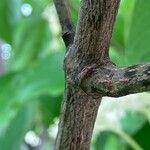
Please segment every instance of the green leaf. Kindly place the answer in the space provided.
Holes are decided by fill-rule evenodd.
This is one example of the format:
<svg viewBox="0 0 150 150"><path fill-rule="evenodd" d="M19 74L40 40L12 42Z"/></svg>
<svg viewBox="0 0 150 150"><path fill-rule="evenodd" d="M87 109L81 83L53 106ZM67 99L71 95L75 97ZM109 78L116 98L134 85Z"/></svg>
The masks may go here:
<svg viewBox="0 0 150 150"><path fill-rule="evenodd" d="M22 145L25 133L30 129L34 118L34 115L36 111L36 106L35 100L34 102L30 102L26 104L23 108L20 109L17 114L9 124L7 128L0 136L0 145L1 149L6 150L20 150Z"/></svg>
<svg viewBox="0 0 150 150"><path fill-rule="evenodd" d="M128 36L127 38L126 47L126 55L128 60L130 64L133 64L142 62L146 62L150 60L150 41L149 43L150 35L150 19L149 21L150 13L150 2L149 0L145 0L144 2L141 0L136 0L134 10L132 16L131 23Z"/></svg>
<svg viewBox="0 0 150 150"><path fill-rule="evenodd" d="M148 122L146 122L142 128L137 132L133 135L133 138L141 145L144 150L149 150L149 146L150 146L149 140L145 140L148 139L149 139L150 133L150 126Z"/></svg>
<svg viewBox="0 0 150 150"><path fill-rule="evenodd" d="M21 0L1 0L0 3L0 38L1 38L9 43L12 43L13 34L17 24L21 16L20 9L21 4Z"/></svg>
<svg viewBox="0 0 150 150"><path fill-rule="evenodd" d="M63 93L64 87L63 63L64 53L60 52L58 52L54 54L51 54L51 56L44 60L42 60L31 67L29 69L18 72L5 75L1 77L0 78L0 89L0 130L1 130L7 126L9 122L10 119L14 117L17 111L26 101L34 98L38 98L38 97L46 94L55 95L59 95Z"/></svg>
<svg viewBox="0 0 150 150"><path fill-rule="evenodd" d="M124 33L125 27L124 26L125 24L124 15L121 15L121 13L118 13L117 19L115 23L112 36L111 45L115 47L120 51L121 50L123 50L124 46Z"/></svg>
<svg viewBox="0 0 150 150"><path fill-rule="evenodd" d="M33 65L29 69L14 73L13 73L0 77L0 83L3 83L3 85L1 84L0 86L0 90L5 92L1 93L0 94L0 98L3 97L11 99L17 99L15 100L22 99L26 99L34 96L39 95L43 93L48 93L56 95L63 92L64 86L63 64L63 61L64 53L60 52L58 52L50 55L47 59L39 61L39 62ZM9 97L8 95L9 92Z"/></svg>
<svg viewBox="0 0 150 150"><path fill-rule="evenodd" d="M127 133L130 134L130 135L135 133L142 128L146 121L146 119L144 115L138 112L132 111L126 111L125 116L124 114L124 118L123 116L120 121L121 121L121 125L123 130Z"/></svg>
<svg viewBox="0 0 150 150"><path fill-rule="evenodd" d="M129 1L131 0L122 0L120 3L120 4L117 16L114 27L113 31L112 40L112 46L115 46L119 51L121 50L123 51L124 49L126 36L129 29L128 29L130 22L132 14L133 8L135 2L134 1L136 0Z"/></svg>
<svg viewBox="0 0 150 150"><path fill-rule="evenodd" d="M14 37L13 45L14 53L13 58L11 62L11 67L15 70L21 69L29 65L39 58L41 52L48 48L51 38L51 34L47 20L44 19L40 17L30 16L30 17L22 19L22 20L19 24Z"/></svg>
<svg viewBox="0 0 150 150"><path fill-rule="evenodd" d="M58 117L59 113L60 113L60 109L62 97L61 95L56 96L46 95L41 97L40 98L40 110L42 114L42 121L44 125L44 126L49 127L49 126L54 120L54 118Z"/></svg>
<svg viewBox="0 0 150 150"><path fill-rule="evenodd" d="M123 53L117 50L112 47L110 47L109 52L110 58L116 65L120 66L124 66L126 63L126 58L123 54Z"/></svg>
<svg viewBox="0 0 150 150"><path fill-rule="evenodd" d="M70 0L69 2L68 0L70 11L71 9L71 16L74 24L76 25L77 24L78 16L79 7L80 3L80 0Z"/></svg>
<svg viewBox="0 0 150 150"><path fill-rule="evenodd" d="M116 134L110 131L103 131L105 132L100 132L97 137L96 137L94 142L93 145L93 149L96 150L111 150L109 149L114 150L121 150L125 149L126 145L127 144L123 143L122 139Z"/></svg>

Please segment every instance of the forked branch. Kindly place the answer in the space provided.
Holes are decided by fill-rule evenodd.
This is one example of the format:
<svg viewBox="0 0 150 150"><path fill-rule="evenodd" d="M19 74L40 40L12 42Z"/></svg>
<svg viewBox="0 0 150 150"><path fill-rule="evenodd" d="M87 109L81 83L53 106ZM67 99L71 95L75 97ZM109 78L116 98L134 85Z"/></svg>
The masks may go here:
<svg viewBox="0 0 150 150"><path fill-rule="evenodd" d="M133 93L141 92L150 90L150 64L141 65L137 65L129 67L119 68L113 65L109 59L109 46L114 23L118 8L120 0L81 0L81 4L80 8L79 17L76 30L75 37L74 36L73 26L68 11L67 5L65 0L54 0L62 28L63 38L67 48L69 50L66 55L64 67L65 71L65 78L66 80L64 97L62 107L61 119L60 120L57 138L56 141L55 150L90 150L90 143L93 130L94 124L99 106L102 96L116 96L114 97L122 96Z"/></svg>

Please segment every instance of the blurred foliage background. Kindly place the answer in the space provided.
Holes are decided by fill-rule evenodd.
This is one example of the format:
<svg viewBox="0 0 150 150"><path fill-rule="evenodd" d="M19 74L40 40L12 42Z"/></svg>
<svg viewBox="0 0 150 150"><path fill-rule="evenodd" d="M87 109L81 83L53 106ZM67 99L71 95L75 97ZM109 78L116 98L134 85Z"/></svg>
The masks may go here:
<svg viewBox="0 0 150 150"><path fill-rule="evenodd" d="M53 149L55 139L57 131L58 118L60 111L60 107L64 89L63 60L65 49L61 36L61 30L53 2L49 0L0 0L0 150L46 150ZM150 150L150 145L149 141L150 135L150 93L142 93L119 98L112 98L104 97L97 118L91 145L91 150L143 150ZM121 0L120 8L118 14L113 33L110 49L110 55L112 60L119 66L123 66L131 64L142 63L150 61L150 1L148 0ZM76 26L80 0L69 0L69 4L72 18Z"/></svg>

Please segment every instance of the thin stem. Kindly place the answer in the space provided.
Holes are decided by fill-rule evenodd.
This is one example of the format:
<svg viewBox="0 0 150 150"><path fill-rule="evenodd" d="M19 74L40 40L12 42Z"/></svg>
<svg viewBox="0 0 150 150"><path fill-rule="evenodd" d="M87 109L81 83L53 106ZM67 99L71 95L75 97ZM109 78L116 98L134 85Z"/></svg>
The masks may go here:
<svg viewBox="0 0 150 150"><path fill-rule="evenodd" d="M57 13L59 17L59 19L62 29L62 37L67 48L70 44L74 43L73 42L74 36L74 30L73 23L72 23L70 15L66 1L67 0L54 0L55 8L56 6Z"/></svg>

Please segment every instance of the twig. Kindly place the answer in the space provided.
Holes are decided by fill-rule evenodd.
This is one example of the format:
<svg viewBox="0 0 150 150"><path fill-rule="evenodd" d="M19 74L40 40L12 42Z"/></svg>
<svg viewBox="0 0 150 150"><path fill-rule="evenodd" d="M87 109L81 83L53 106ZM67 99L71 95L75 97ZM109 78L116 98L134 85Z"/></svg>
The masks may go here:
<svg viewBox="0 0 150 150"><path fill-rule="evenodd" d="M71 20L71 19L67 5L66 0L54 0L54 2L59 18L60 23L62 28L62 37L67 48L71 43L72 45L74 38L74 29L73 24Z"/></svg>

